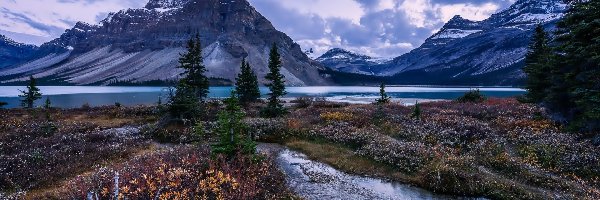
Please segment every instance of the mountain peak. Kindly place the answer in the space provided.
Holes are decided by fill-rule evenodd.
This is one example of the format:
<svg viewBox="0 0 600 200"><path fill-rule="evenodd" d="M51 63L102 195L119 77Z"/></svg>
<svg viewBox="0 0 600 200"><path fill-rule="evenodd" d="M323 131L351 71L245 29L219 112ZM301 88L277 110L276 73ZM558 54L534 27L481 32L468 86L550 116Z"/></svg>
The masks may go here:
<svg viewBox="0 0 600 200"><path fill-rule="evenodd" d="M178 8L183 7L183 5L187 3L190 0L150 0L146 5L144 8L149 9L154 9L161 8L165 9L174 8Z"/></svg>
<svg viewBox="0 0 600 200"><path fill-rule="evenodd" d="M568 8L568 4L564 3L563 0L519 0L505 10L493 15L485 21L495 26L519 26L523 25L527 26L536 25L541 23L545 23L556 20L564 16L564 14Z"/></svg>
<svg viewBox="0 0 600 200"><path fill-rule="evenodd" d="M161 80L177 80L182 72L176 68L180 53L184 51L187 41L192 35L199 33L202 44L204 63L207 68L207 76L234 81L237 73L239 63L244 56L254 68L261 83L267 82L264 78L268 70L266 60L271 44L276 43L282 56L283 67L282 72L286 78L286 84L295 86L310 85L324 85L328 83L327 79L318 73L323 66L309 59L292 39L272 26L271 22L254 9L247 0L150 0L144 8L125 9L111 13L97 26L79 23L56 39L41 46L36 53L36 58L31 62L15 66L14 70L0 70L0 81L10 82L17 80L16 76L29 76L59 78L73 84L108 84L113 80L139 82ZM42 72L34 70L42 68L47 69Z"/></svg>
<svg viewBox="0 0 600 200"><path fill-rule="evenodd" d="M468 20L459 15L455 15L454 17L453 15L453 19L452 17L449 22L458 21L463 21Z"/></svg>
<svg viewBox="0 0 600 200"><path fill-rule="evenodd" d="M331 59L346 60L350 60L365 59L363 60L371 59L371 57L366 55L357 54L341 48L334 48L329 50L318 58L316 59L319 60Z"/></svg>

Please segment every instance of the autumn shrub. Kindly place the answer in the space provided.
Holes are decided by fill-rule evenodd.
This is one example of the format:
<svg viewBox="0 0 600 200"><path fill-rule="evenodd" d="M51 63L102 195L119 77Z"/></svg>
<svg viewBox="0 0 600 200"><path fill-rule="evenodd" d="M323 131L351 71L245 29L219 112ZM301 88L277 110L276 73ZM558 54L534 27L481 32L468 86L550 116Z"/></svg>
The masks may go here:
<svg viewBox="0 0 600 200"><path fill-rule="evenodd" d="M350 113L340 112L324 112L326 113L321 113L320 116L323 120L328 121L349 121L353 119L354 117L354 115Z"/></svg>
<svg viewBox="0 0 600 200"><path fill-rule="evenodd" d="M268 142L278 142L282 141L291 136L292 132L290 130L287 126L285 119L267 118L249 118L245 119L245 123L248 127L248 131L252 136L255 140L259 141Z"/></svg>
<svg viewBox="0 0 600 200"><path fill-rule="evenodd" d="M96 196L100 199L236 199L279 199L291 196L285 185L285 177L268 157L262 162L256 162L251 158L240 155L233 160L221 158L210 159L210 152L206 146L198 147L191 147L177 147L166 152L138 157L125 163L112 167L101 168L90 175L81 176L69 183L68 188L73 188L65 195L74 199L81 199L91 196Z"/></svg>

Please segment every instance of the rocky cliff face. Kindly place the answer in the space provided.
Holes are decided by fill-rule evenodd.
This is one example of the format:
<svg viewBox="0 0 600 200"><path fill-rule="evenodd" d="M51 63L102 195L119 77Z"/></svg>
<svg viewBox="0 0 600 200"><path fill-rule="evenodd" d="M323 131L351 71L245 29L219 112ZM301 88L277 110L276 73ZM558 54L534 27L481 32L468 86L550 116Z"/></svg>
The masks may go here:
<svg viewBox="0 0 600 200"><path fill-rule="evenodd" d="M518 0L509 8L494 15L483 21L476 22L465 19L459 16L453 18L437 33L428 38L419 48L383 64L368 65L360 67L358 71L370 70L375 75L385 77L392 82L402 84L432 84L473 85L510 85L521 84L525 76L521 69L533 29L538 24L543 24L548 30L552 30L556 21L562 17L568 6L560 0ZM350 64L341 62L325 65L340 68Z"/></svg>
<svg viewBox="0 0 600 200"><path fill-rule="evenodd" d="M205 65L208 69L208 76L233 80L238 72L241 59L246 57L263 82L262 78L268 71L267 64L268 54L271 44L276 43L280 48L284 68L282 72L286 77L287 85L324 85L329 83L317 72L321 65L308 58L296 43L285 34L276 30L269 21L260 14L245 0L204 0L200 1L182 0L151 0L144 8L123 10L111 14L98 25L91 25L80 22L56 39L41 46L36 54L38 58L27 63L4 70L0 70L0 80L6 82L22 80L29 75L64 81L74 84L107 84L113 81L130 81L135 82L157 80L177 79L181 71L176 68L179 55L184 49L187 40L195 33L200 34L204 52Z"/></svg>
<svg viewBox="0 0 600 200"><path fill-rule="evenodd" d="M9 38L3 35L0 35L0 69L9 66L21 63L31 58L33 53L38 47L32 45L28 45L16 42Z"/></svg>

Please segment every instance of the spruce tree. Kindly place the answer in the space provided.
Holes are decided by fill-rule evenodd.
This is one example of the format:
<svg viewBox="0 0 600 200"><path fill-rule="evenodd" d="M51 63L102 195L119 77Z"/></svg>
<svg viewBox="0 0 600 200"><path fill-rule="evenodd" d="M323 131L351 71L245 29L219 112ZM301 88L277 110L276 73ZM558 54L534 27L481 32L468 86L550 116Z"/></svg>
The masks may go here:
<svg viewBox="0 0 600 200"><path fill-rule="evenodd" d="M187 48L187 52L180 55L178 68L183 69L184 73L180 74L184 77L180 80L180 85L193 92L194 95L199 98L200 101L204 101L208 94L209 86L209 79L205 76L206 68L203 63L202 50L200 39L200 37L197 33L195 36L188 41Z"/></svg>
<svg viewBox="0 0 600 200"><path fill-rule="evenodd" d="M248 128L243 121L245 115L240 106L235 91L232 91L231 96L224 100L225 107L218 115L217 127L216 131L219 136L219 141L213 147L213 152L219 154L223 154L230 158L234 156L238 153L247 154L253 154L256 149L256 145L247 133Z"/></svg>
<svg viewBox="0 0 600 200"><path fill-rule="evenodd" d="M420 105L418 101L417 100L413 109L413 112L411 117L413 118L420 119L421 117L421 113L422 113Z"/></svg>
<svg viewBox="0 0 600 200"><path fill-rule="evenodd" d="M567 120L571 122L571 127L587 131L600 130L600 27L600 1L572 1L571 8L566 15L557 25L557 37L556 42L560 45L554 50L558 52L555 56L557 57L551 69L551 85L546 103L552 111L560 113Z"/></svg>
<svg viewBox="0 0 600 200"><path fill-rule="evenodd" d="M539 103L543 101L546 96L546 91L550 85L550 81L548 77L548 73L551 68L551 51L548 43L549 43L548 35L542 26L538 25L535 30L531 43L529 46L529 50L526 56L524 71L527 75L527 81L526 88L528 92L526 96L526 101L534 103Z"/></svg>
<svg viewBox="0 0 600 200"><path fill-rule="evenodd" d="M268 100L267 107L261 111L262 116L271 118L283 116L287 111L283 106L280 99L283 96L287 94L285 90L284 79L285 77L280 73L280 69L282 66L280 55L277 47L275 43L274 43L271 48L269 60L269 72L264 79L271 81L266 85L270 90Z"/></svg>
<svg viewBox="0 0 600 200"><path fill-rule="evenodd" d="M49 98L50 97L47 97L44 104L44 108L46 109L50 109L52 105L51 106L51 102Z"/></svg>
<svg viewBox="0 0 600 200"><path fill-rule="evenodd" d="M380 99L379 97L376 101L377 104L385 104L389 103L391 98L388 96L385 90L385 84L383 83L381 83L380 88Z"/></svg>
<svg viewBox="0 0 600 200"><path fill-rule="evenodd" d="M236 89L241 105L245 105L252 102L256 102L260 98L260 94L257 77L254 72L251 68L250 64L244 59L242 60L240 73L236 79L236 84L235 91Z"/></svg>
<svg viewBox="0 0 600 200"><path fill-rule="evenodd" d="M208 95L209 83L208 78L203 74L207 71L203 63L202 52L199 35L197 35L189 40L187 44L187 52L180 55L178 68L183 69L182 77L178 83L174 92L170 91L169 98L168 110L172 117L177 117L180 119L194 119L200 115L202 103Z"/></svg>
<svg viewBox="0 0 600 200"><path fill-rule="evenodd" d="M21 103L22 107L29 108L33 108L34 102L42 97L42 93L41 95L40 90L36 85L36 81L34 77L30 76L29 80L29 84L26 91L21 91L22 94L18 96L24 99L21 99Z"/></svg>

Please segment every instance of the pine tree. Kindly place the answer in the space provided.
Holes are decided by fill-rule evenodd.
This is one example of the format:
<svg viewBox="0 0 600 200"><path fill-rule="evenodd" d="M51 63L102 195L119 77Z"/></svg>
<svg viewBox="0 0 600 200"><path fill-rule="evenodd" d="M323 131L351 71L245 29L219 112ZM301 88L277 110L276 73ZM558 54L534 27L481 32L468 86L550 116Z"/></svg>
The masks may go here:
<svg viewBox="0 0 600 200"><path fill-rule="evenodd" d="M171 91L169 95L168 110L172 117L177 117L180 119L194 119L200 115L202 103L208 95L209 83L208 78L203 74L207 71L203 63L202 52L199 35L197 35L188 41L187 48L187 52L183 54L180 54L179 64L178 68L183 69L182 77L178 83L175 92Z"/></svg>
<svg viewBox="0 0 600 200"><path fill-rule="evenodd" d="M550 81L548 78L548 73L551 68L551 50L548 43L549 43L548 35L542 26L538 25L535 30L531 43L529 46L529 50L526 56L524 71L527 75L527 83L526 88L528 92L526 96L526 101L534 103L539 103L543 101L546 96L546 91L550 85Z"/></svg>
<svg viewBox="0 0 600 200"><path fill-rule="evenodd" d="M239 101L236 96L235 91L232 91L231 96L224 100L225 107L218 115L217 127L216 132L219 136L219 141L213 147L213 152L219 154L223 154L230 158L234 156L238 153L247 154L253 154L256 149L256 145L247 133L247 127L242 121L245 115L240 106Z"/></svg>
<svg viewBox="0 0 600 200"><path fill-rule="evenodd" d="M270 89L268 100L267 107L262 110L261 113L264 117L271 117L269 118L279 117L283 115L288 111L283 107L280 98L288 93L285 90L284 79L285 77L280 73L280 69L282 66L280 55L277 47L275 43L274 43L271 48L269 60L269 73L264 78L271 82L265 85Z"/></svg>
<svg viewBox="0 0 600 200"><path fill-rule="evenodd" d="M46 109L50 109L51 107L51 102L49 98L50 97L47 97L44 104L44 108Z"/></svg>
<svg viewBox="0 0 600 200"><path fill-rule="evenodd" d="M421 117L421 113L422 113L419 102L417 101L415 104L415 106L413 110L412 116L411 117L418 119L422 118Z"/></svg>
<svg viewBox="0 0 600 200"><path fill-rule="evenodd" d="M565 120L570 121L571 127L584 130L600 130L600 30L600 1L572 1L571 8L564 18L557 24L557 36L556 43L561 44L554 50L558 52L555 56L557 57L551 69L551 85L546 103L552 111L562 114Z"/></svg>
<svg viewBox="0 0 600 200"><path fill-rule="evenodd" d="M188 41L187 48L187 52L180 55L178 68L185 70L181 75L184 77L180 80L180 85L186 89L192 91L195 96L199 98L200 101L204 101L208 94L209 86L209 79L205 76L206 68L203 64L202 49L200 42L200 37L197 33L195 36Z"/></svg>
<svg viewBox="0 0 600 200"><path fill-rule="evenodd" d="M385 104L389 103L391 98L388 96L385 90L385 84L383 83L381 83L380 88L380 98L376 100L376 103L379 104Z"/></svg>
<svg viewBox="0 0 600 200"><path fill-rule="evenodd" d="M235 91L236 89L241 105L245 105L252 102L256 102L260 98L260 94L257 77L251 67L248 61L246 63L245 58L242 60L240 73L236 79L236 86Z"/></svg>
<svg viewBox="0 0 600 200"><path fill-rule="evenodd" d="M41 98L42 94L41 95L40 90L36 85L36 81L34 77L30 76L29 80L29 84L26 91L21 91L22 94L18 96L22 98L21 103L22 107L29 108L33 108L34 102L39 99Z"/></svg>

